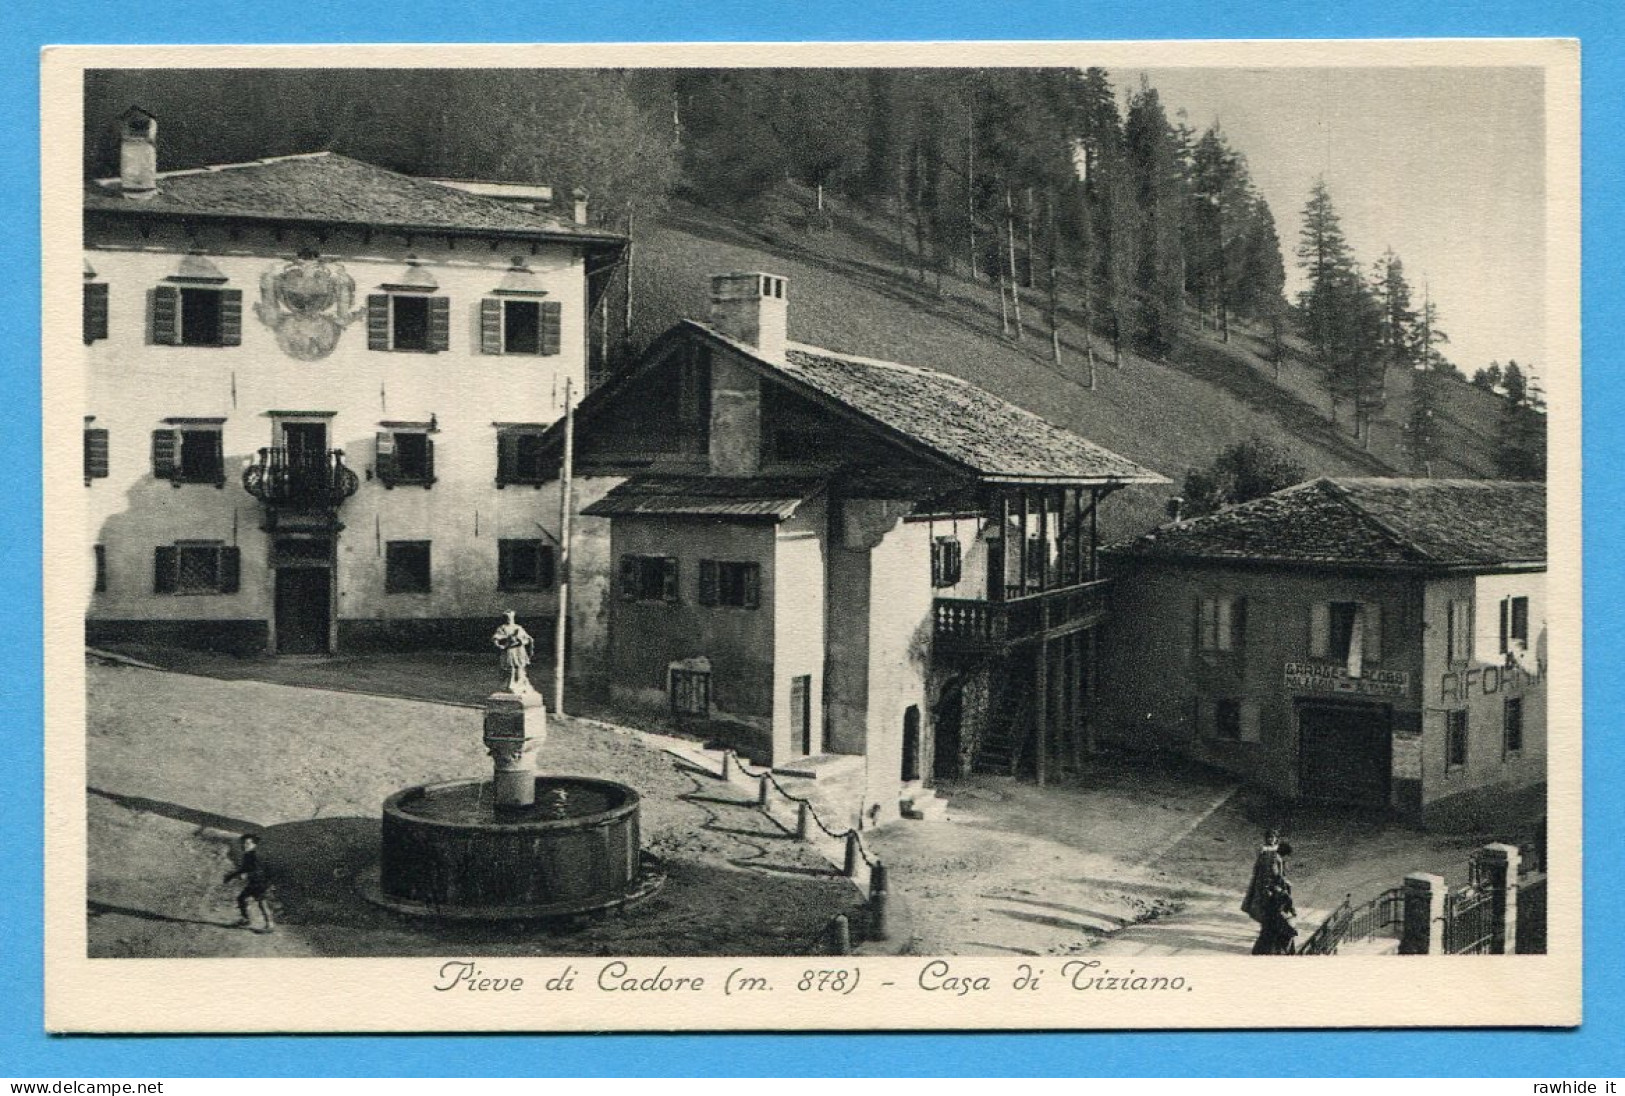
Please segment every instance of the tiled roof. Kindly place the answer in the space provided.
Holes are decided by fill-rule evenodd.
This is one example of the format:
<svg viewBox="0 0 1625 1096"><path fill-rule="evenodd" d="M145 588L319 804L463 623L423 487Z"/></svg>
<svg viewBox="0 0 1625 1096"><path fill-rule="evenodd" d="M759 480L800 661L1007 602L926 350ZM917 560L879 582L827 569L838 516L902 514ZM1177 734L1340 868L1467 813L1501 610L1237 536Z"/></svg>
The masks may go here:
<svg viewBox="0 0 1625 1096"><path fill-rule="evenodd" d="M1169 524L1110 550L1126 555L1163 558L1201 558L1246 561L1391 566L1486 567L1545 563L1545 486L1540 483L1469 480L1322 478L1199 518Z"/></svg>
<svg viewBox="0 0 1625 1096"><path fill-rule="evenodd" d="M754 346L726 337L707 325L687 320L682 326L696 329L738 351L766 372L790 379L898 435L985 478L1090 483L1167 483L1165 478L960 378L926 368L851 356L812 346L790 343L783 363L764 358Z"/></svg>
<svg viewBox="0 0 1625 1096"><path fill-rule="evenodd" d="M806 501L824 492L821 480L783 477L749 477L735 478L650 474L631 478L582 511L593 516L649 515L699 517L757 518L777 522L788 519Z"/></svg>
<svg viewBox="0 0 1625 1096"><path fill-rule="evenodd" d="M122 197L117 178L88 183L85 192L85 210L140 215L223 217L373 226L406 229L503 233L602 240L619 239L521 206L405 175L333 153L314 153L158 175L158 193L147 200Z"/></svg>

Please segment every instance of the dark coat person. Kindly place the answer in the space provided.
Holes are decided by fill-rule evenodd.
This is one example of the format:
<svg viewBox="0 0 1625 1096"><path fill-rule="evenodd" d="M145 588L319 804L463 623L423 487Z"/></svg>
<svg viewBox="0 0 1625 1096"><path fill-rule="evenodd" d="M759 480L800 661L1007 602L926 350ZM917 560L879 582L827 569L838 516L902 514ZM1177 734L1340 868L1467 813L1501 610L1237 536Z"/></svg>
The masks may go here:
<svg viewBox="0 0 1625 1096"><path fill-rule="evenodd" d="M1271 887L1285 880L1285 864L1278 834L1273 829L1265 832L1263 845L1256 855L1251 878L1241 908L1254 921L1262 924L1268 911L1267 896Z"/></svg>
<svg viewBox="0 0 1625 1096"><path fill-rule="evenodd" d="M1263 899L1264 914L1259 935L1252 949L1253 955L1292 955L1294 950L1294 940L1299 932L1291 920L1296 914L1290 884L1283 879L1270 887Z"/></svg>

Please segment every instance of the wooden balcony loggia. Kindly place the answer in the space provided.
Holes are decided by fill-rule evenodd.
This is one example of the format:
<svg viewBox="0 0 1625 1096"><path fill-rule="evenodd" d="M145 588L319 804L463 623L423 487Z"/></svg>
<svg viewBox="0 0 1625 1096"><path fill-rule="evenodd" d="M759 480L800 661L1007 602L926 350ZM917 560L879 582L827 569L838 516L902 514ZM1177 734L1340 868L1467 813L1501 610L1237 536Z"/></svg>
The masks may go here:
<svg viewBox="0 0 1625 1096"><path fill-rule="evenodd" d="M1020 588L1010 587L1005 601L957 598L935 598L933 641L943 653L981 653L1001 651L1028 642L1057 637L1097 625L1109 614L1109 578L1018 596Z"/></svg>

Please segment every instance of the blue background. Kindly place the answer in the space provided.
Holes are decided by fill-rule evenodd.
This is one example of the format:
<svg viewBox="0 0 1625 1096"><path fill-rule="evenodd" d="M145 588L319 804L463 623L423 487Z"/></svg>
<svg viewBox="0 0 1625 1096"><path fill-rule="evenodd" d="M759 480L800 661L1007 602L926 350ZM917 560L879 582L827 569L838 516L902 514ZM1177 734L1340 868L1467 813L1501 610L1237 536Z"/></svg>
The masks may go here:
<svg viewBox="0 0 1625 1096"><path fill-rule="evenodd" d="M1622 19L1614 1L1376 0L1355 7L1330 0L1163 0L1104 6L1024 0L977 4L939 0L825 0L804 5L738 0L650 7L620 0L583 4L518 0L350 0L341 4L296 0L244 5L188 1L106 4L83 0L14 0L0 19L0 213L0 268L10 271L0 315L0 398L8 408L0 435L0 588L8 624L0 633L0 835L0 1076L467 1075L522 1073L632 1075L800 1073L950 1075L1462 1075L1603 1076L1625 1072L1625 933L1620 930L1622 809L1621 694L1608 669L1622 639L1620 555L1610 549L1621 530L1620 427L1625 386L1613 371L1621 338L1621 191ZM681 41L1562 36L1583 40L1585 271L1584 278L1586 590L1586 972L1583 1028L1571 1031L832 1036L51 1038L42 1033L42 699L40 588L38 173L38 49L51 43L148 43L404 41Z"/></svg>

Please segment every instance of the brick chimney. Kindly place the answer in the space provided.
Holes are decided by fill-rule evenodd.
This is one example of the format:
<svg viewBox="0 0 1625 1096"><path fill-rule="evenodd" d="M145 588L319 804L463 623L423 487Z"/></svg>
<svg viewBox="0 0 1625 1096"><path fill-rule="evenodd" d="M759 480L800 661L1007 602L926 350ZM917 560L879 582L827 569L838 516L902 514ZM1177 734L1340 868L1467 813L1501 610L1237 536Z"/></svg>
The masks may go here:
<svg viewBox="0 0 1625 1096"><path fill-rule="evenodd" d="M712 276L709 324L723 335L752 346L768 361L780 363L784 362L787 339L787 282L782 276L759 272L735 272Z"/></svg>
<svg viewBox="0 0 1625 1096"><path fill-rule="evenodd" d="M582 225L588 224L588 193L585 189L579 187L572 189L573 211L573 216L575 223Z"/></svg>
<svg viewBox="0 0 1625 1096"><path fill-rule="evenodd" d="M150 199L158 193L156 140L157 120L153 115L138 107L132 106L120 116L120 191L125 198Z"/></svg>

